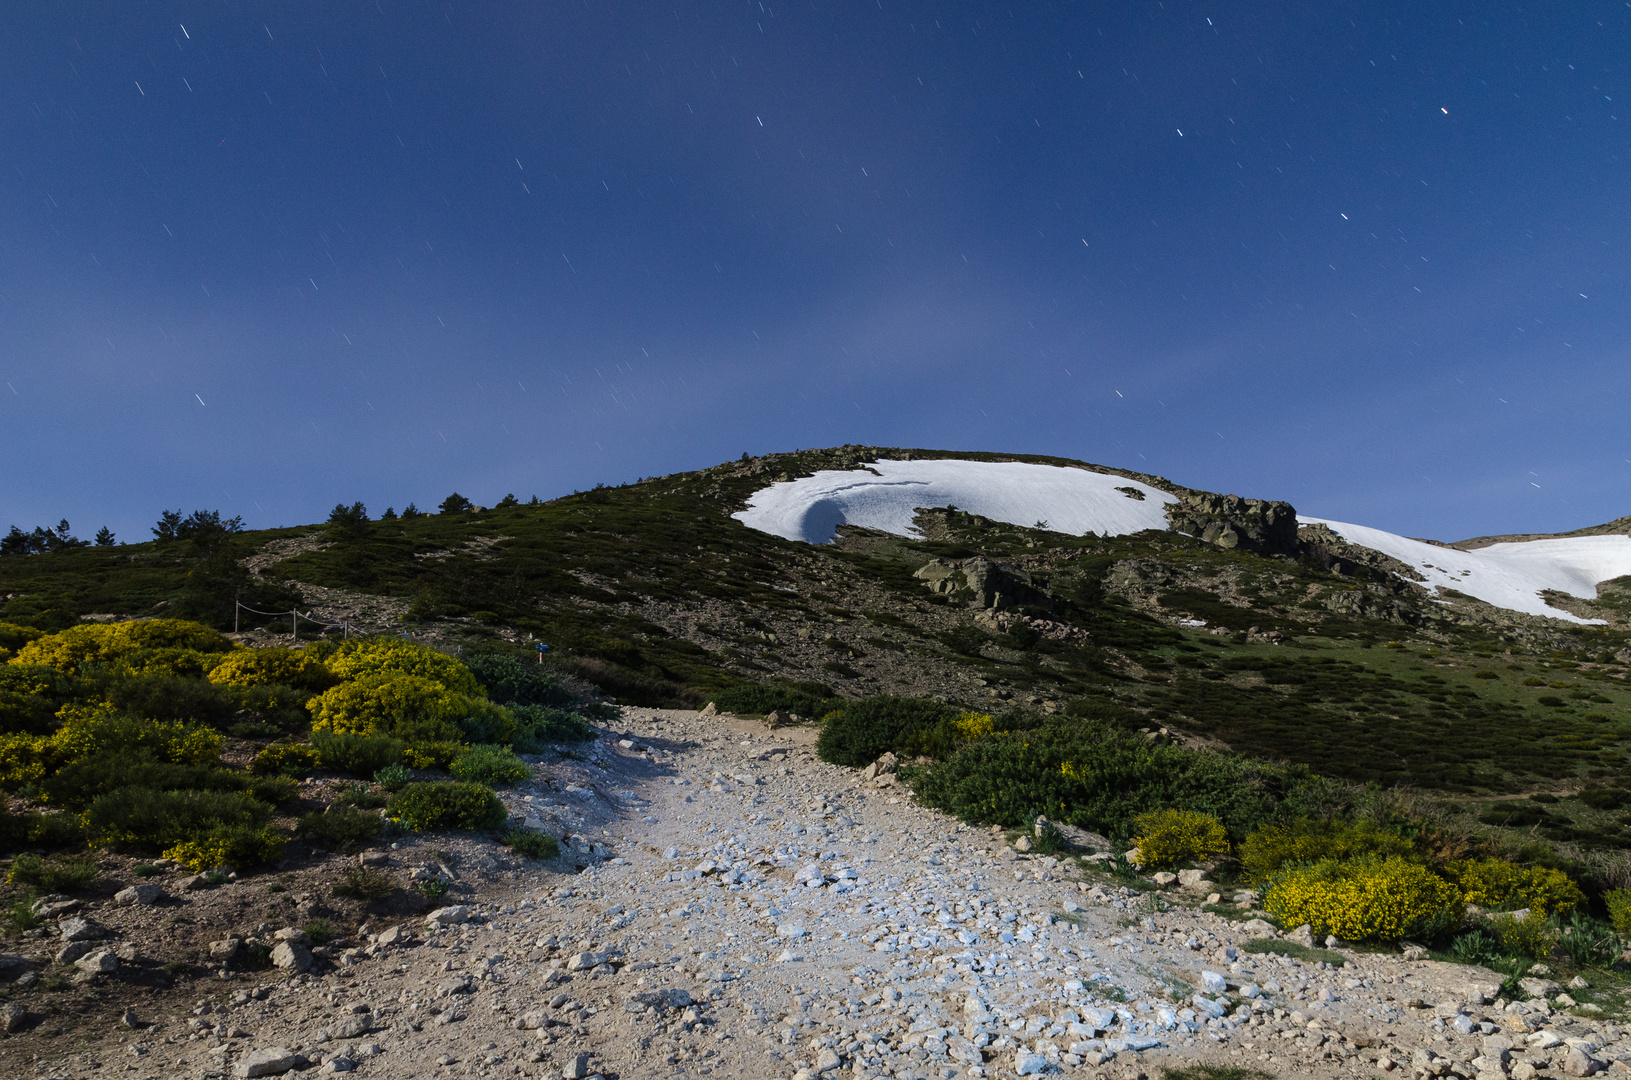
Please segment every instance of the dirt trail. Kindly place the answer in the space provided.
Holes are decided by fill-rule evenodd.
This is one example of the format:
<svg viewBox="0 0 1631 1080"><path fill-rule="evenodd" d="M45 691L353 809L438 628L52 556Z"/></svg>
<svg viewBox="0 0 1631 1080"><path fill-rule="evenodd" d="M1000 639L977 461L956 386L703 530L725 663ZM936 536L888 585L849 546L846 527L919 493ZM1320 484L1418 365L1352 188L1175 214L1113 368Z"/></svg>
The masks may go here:
<svg viewBox="0 0 1631 1080"><path fill-rule="evenodd" d="M719 1080L1002 1077L1045 1073L1121 1077L1197 1060L1249 1066L1277 1074L1335 1076L1482 1075L1562 1070L1575 1048L1602 1064L1631 1057L1617 1026L1522 1005L1507 1013L1485 1004L1496 980L1485 970L1356 953L1338 968L1236 951L1261 931L1180 905L1166 910L1054 858L1019 856L1001 837L914 805L904 791L816 760L810 732L680 711L625 709L623 723L582 758L540 767L537 781L506 797L514 813L573 840L553 868L494 874L440 918L369 927L373 937L302 976L250 973L192 983L187 999L136 1005L136 1030L109 1025L99 1043L64 1053L26 1031L0 1044L0 1073L22 1076L202 1077L350 1071L364 1077L711 1077ZM398 871L447 838L412 837L388 853Z"/></svg>

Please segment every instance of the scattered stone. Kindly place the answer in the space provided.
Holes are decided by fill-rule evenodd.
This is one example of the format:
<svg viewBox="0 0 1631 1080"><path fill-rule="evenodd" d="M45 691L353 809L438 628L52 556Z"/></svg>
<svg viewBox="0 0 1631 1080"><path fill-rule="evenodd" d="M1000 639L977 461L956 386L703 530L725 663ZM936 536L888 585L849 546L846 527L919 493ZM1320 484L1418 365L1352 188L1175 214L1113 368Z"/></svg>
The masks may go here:
<svg viewBox="0 0 1631 1080"><path fill-rule="evenodd" d="M151 905L167 897L163 886L155 883L141 883L129 886L117 892L114 897L115 902L121 905Z"/></svg>
<svg viewBox="0 0 1631 1080"><path fill-rule="evenodd" d="M586 1080L590 1076L589 1065L589 1055L585 1053L579 1053L570 1058L562 1071L563 1080Z"/></svg>
<svg viewBox="0 0 1631 1080"><path fill-rule="evenodd" d="M1224 993L1227 987L1225 976L1209 970L1201 972L1200 981L1201 989L1204 993L1215 995Z"/></svg>
<svg viewBox="0 0 1631 1080"><path fill-rule="evenodd" d="M1026 1051L1022 1049L1015 1054L1013 1067L1016 1074L1020 1076L1044 1074L1047 1070L1047 1059L1045 1055Z"/></svg>
<svg viewBox="0 0 1631 1080"><path fill-rule="evenodd" d="M253 1078L275 1076L303 1067L307 1064L306 1058L283 1047L270 1047L251 1051L238 1062L233 1071L234 1076L242 1078Z"/></svg>
<svg viewBox="0 0 1631 1080"><path fill-rule="evenodd" d="M1177 878L1180 888L1199 892L1210 888L1213 883L1206 878L1204 870L1196 869L1187 869L1178 871Z"/></svg>
<svg viewBox="0 0 1631 1080"><path fill-rule="evenodd" d="M1315 942L1313 938L1311 926L1307 924L1303 924L1286 933L1285 938L1290 941L1308 948L1315 948Z"/></svg>
<svg viewBox="0 0 1631 1080"><path fill-rule="evenodd" d="M64 941L71 942L101 940L108 936L106 929L88 918L78 917L69 917L58 922L58 931Z"/></svg>
<svg viewBox="0 0 1631 1080"><path fill-rule="evenodd" d="M209 942L208 947L209 956L212 961L225 965L229 964L237 958L242 946L241 939L234 937Z"/></svg>
<svg viewBox="0 0 1631 1080"><path fill-rule="evenodd" d="M454 905L441 908L430 913L426 918L427 927L439 929L446 926L461 925L467 922L470 914L468 907L461 905Z"/></svg>
<svg viewBox="0 0 1631 1080"><path fill-rule="evenodd" d="M89 953L74 962L74 966L86 976L117 973L120 967L120 958L113 949L100 949Z"/></svg>
<svg viewBox="0 0 1631 1080"><path fill-rule="evenodd" d="M23 1006L13 1001L0 1005L0 1030L7 1034L13 1034L21 1030L26 1026L29 1014Z"/></svg>
<svg viewBox="0 0 1631 1080"><path fill-rule="evenodd" d="M272 949L269 958L272 964L279 969L300 973L309 970L313 960L312 953L302 944L288 941L284 941Z"/></svg>
<svg viewBox="0 0 1631 1080"><path fill-rule="evenodd" d="M1165 888L1170 886L1179 880L1178 875L1170 872L1158 872L1152 875L1151 879L1158 887Z"/></svg>
<svg viewBox="0 0 1631 1080"><path fill-rule="evenodd" d="M1013 849L1024 854L1032 851L1034 845L1030 837L1025 835L1020 835L1013 843Z"/></svg>
<svg viewBox="0 0 1631 1080"><path fill-rule="evenodd" d="M587 951L576 954L567 962L567 970L574 972L584 971L592 969L608 962L608 952L593 952Z"/></svg>

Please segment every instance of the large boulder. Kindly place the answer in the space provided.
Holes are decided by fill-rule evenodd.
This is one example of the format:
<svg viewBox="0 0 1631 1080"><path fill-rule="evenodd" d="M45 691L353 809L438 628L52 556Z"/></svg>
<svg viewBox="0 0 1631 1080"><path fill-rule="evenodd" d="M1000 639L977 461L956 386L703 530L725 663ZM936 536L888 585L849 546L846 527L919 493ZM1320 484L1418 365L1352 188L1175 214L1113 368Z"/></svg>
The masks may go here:
<svg viewBox="0 0 1631 1080"><path fill-rule="evenodd" d="M1288 503L1201 492L1192 492L1167 505L1165 510L1170 528L1226 549L1247 551L1263 555L1295 555L1299 552L1298 527L1295 509Z"/></svg>
<svg viewBox="0 0 1631 1080"><path fill-rule="evenodd" d="M1051 610L1054 602L1043 583L1033 578L1030 574L981 557L962 560L937 559L919 568L913 575L932 591L972 608L998 611L1021 606Z"/></svg>

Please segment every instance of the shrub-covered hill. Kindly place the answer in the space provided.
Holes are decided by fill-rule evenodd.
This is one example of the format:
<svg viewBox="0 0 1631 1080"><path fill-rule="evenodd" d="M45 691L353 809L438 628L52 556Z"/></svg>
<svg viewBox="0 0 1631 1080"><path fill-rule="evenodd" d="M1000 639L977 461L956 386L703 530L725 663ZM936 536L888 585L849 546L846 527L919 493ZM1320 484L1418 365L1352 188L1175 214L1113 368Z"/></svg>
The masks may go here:
<svg viewBox="0 0 1631 1080"><path fill-rule="evenodd" d="M1462 599L1443 604L1397 574L1385 559L1316 531L1270 555L1157 529L1121 537L1076 536L997 522L949 508L921 512L919 540L843 527L837 543L813 546L753 530L731 516L765 485L890 456L1074 463L1022 456L849 447L773 455L536 502L369 521L359 507L339 508L329 524L0 557L0 621L57 630L85 617L184 615L230 630L235 596L266 612L291 606L452 646L547 642L552 665L627 703L699 704L732 687L772 687L798 701L906 693L966 705L1063 713L1079 702L1125 705L1130 724L1310 767L1333 777L1475 794L1629 789L1625 630L1518 615ZM1535 808L1535 829L1596 844L1631 838L1615 814L1568 800ZM288 622L244 616L252 642L287 640ZM1155 476L1118 474L1178 496L1205 496Z"/></svg>

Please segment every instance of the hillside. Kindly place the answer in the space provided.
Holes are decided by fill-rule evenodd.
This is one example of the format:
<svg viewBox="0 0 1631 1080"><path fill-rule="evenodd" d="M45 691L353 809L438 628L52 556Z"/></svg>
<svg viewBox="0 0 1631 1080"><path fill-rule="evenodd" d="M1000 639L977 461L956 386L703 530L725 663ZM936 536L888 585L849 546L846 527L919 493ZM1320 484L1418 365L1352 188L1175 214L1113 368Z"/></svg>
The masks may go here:
<svg viewBox="0 0 1631 1080"><path fill-rule="evenodd" d="M547 642L554 665L629 705L694 706L732 686L779 686L788 702L879 694L921 695L957 703L1063 712L1106 701L1133 707L1149 729L1166 728L1178 738L1306 764L1333 777L1478 794L1630 787L1626 631L1611 580L1598 598L1581 594L1623 572L1623 535L1492 545L1464 552L1339 523L1299 519L1287 504L1210 495L1149 475L1035 456L845 447L758 457L550 500L391 520L245 532L206 546L183 540L0 558L1 619L51 628L82 618L180 614L231 630L234 594L261 610L285 610L297 598L319 618L455 644ZM1631 837L1616 817L1567 801L1544 813L1554 838L1615 847ZM289 622L264 620L243 630L260 644L287 635ZM1601 544L1582 567L1579 551L1543 545Z"/></svg>

